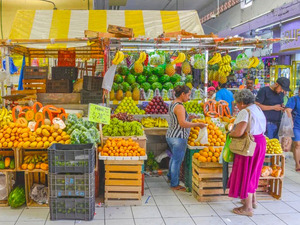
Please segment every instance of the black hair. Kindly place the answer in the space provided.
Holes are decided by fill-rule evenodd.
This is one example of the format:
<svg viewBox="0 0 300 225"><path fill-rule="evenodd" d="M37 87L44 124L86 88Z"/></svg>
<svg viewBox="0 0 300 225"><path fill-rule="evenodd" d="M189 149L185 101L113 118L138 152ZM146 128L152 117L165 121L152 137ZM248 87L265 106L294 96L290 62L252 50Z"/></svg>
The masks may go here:
<svg viewBox="0 0 300 225"><path fill-rule="evenodd" d="M246 79L254 82L255 82L255 79L253 77L249 77Z"/></svg>
<svg viewBox="0 0 300 225"><path fill-rule="evenodd" d="M224 83L219 86L222 88L227 88L227 83Z"/></svg>
<svg viewBox="0 0 300 225"><path fill-rule="evenodd" d="M177 97L177 98L181 96L182 93L185 93L186 94L190 92L190 88L189 87L185 85L183 85L179 86L181 85L177 86L178 87L174 88L175 93L175 97Z"/></svg>

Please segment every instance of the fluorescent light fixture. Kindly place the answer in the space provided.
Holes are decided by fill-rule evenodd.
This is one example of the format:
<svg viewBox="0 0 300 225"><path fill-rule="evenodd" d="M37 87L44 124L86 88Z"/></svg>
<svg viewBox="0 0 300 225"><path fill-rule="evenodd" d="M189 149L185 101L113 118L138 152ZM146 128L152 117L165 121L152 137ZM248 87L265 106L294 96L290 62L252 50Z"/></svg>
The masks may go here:
<svg viewBox="0 0 300 225"><path fill-rule="evenodd" d="M270 28L274 26L280 25L280 24L288 22L296 19L300 18L300 16L295 16L297 17L293 17L279 22L273 23L269 25L259 28L255 30L257 32L265 29Z"/></svg>

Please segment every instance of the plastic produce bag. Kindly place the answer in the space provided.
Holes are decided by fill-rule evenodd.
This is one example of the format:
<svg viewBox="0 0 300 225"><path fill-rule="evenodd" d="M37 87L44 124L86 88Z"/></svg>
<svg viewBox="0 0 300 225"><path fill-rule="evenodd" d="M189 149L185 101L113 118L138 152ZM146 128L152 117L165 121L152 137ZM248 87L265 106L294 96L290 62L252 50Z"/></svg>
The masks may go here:
<svg viewBox="0 0 300 225"><path fill-rule="evenodd" d="M292 145L292 138L290 137L280 137L280 141L282 149L284 152L288 152L291 151Z"/></svg>
<svg viewBox="0 0 300 225"><path fill-rule="evenodd" d="M71 137L71 144L80 144L80 138L81 132L77 129L76 129L72 132Z"/></svg>
<svg viewBox="0 0 300 225"><path fill-rule="evenodd" d="M234 157L234 153L231 152L229 146L231 144L232 138L230 138L227 134L227 136L226 140L225 145L222 152L223 158L224 161L227 162L232 162Z"/></svg>
<svg viewBox="0 0 300 225"><path fill-rule="evenodd" d="M39 204L43 204L48 203L48 187L44 186L46 185L38 184L33 184L30 195L31 199L32 199Z"/></svg>
<svg viewBox="0 0 300 225"><path fill-rule="evenodd" d="M208 134L207 127L203 127L205 128L200 129L198 136L198 138L194 141L197 142L198 142L202 144L208 144Z"/></svg>
<svg viewBox="0 0 300 225"><path fill-rule="evenodd" d="M280 125L278 134L280 138L281 137L294 137L293 127L293 123L292 118L289 118L286 112L284 112L282 117Z"/></svg>
<svg viewBox="0 0 300 225"><path fill-rule="evenodd" d="M104 77L103 81L102 88L108 90L110 93L113 83L115 74L117 66L118 65L112 65L107 71Z"/></svg>

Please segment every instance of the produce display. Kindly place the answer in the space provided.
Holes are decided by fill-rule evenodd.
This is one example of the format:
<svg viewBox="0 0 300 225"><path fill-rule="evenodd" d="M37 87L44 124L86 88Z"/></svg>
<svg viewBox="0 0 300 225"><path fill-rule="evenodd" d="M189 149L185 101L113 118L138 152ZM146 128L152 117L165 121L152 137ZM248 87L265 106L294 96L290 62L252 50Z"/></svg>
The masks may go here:
<svg viewBox="0 0 300 225"><path fill-rule="evenodd" d="M162 97L158 97L156 96L150 101L148 105L145 109L146 114L167 114L168 112L168 105L163 101Z"/></svg>
<svg viewBox="0 0 300 225"><path fill-rule="evenodd" d="M71 136L69 137L71 138L69 142L67 143L74 144L82 144L93 143L97 144L100 143L100 134L97 128L97 124L89 121L85 121L81 118L79 118L74 114L70 114L66 122L66 133Z"/></svg>
<svg viewBox="0 0 300 225"><path fill-rule="evenodd" d="M8 157L10 156L3 157L5 156L0 155L0 170L9 169L14 169L15 167L15 162L14 157Z"/></svg>
<svg viewBox="0 0 300 225"><path fill-rule="evenodd" d="M2 107L1 111L0 109L0 127L3 127L4 125L8 125L9 123L13 121L12 112L11 110L7 110L5 107Z"/></svg>
<svg viewBox="0 0 300 225"><path fill-rule="evenodd" d="M270 139L267 137L266 136L267 146L266 153L269 154L282 154L283 152L281 145L278 139L274 138L275 139Z"/></svg>
<svg viewBox="0 0 300 225"><path fill-rule="evenodd" d="M189 113L202 114L203 112L203 105L202 103L198 103L198 101L190 101L183 103L183 104L188 114Z"/></svg>
<svg viewBox="0 0 300 225"><path fill-rule="evenodd" d="M145 114L145 111L139 109L134 101L131 97L125 97L117 107L115 111L113 112L116 114L121 113L126 113L134 115L135 114Z"/></svg>
<svg viewBox="0 0 300 225"><path fill-rule="evenodd" d="M198 159L199 162L219 162L219 158L221 154L222 150L222 148L215 148L211 146L210 147L206 147L201 150L197 153L194 153L193 157L197 159Z"/></svg>
<svg viewBox="0 0 300 225"><path fill-rule="evenodd" d="M17 208L21 206L26 203L25 192L24 187L18 186L11 191L9 195L8 200L9 205L13 208Z"/></svg>
<svg viewBox="0 0 300 225"><path fill-rule="evenodd" d="M130 138L126 140L122 138L109 138L106 142L103 148L99 148L99 149L101 156L144 156L146 155L146 151L143 147L142 149L139 144Z"/></svg>
<svg viewBox="0 0 300 225"><path fill-rule="evenodd" d="M115 114L111 115L111 119L116 118L119 120L121 120L125 122L126 121L128 122L135 121L134 117L132 117L134 116L126 113L117 113L119 114Z"/></svg>
<svg viewBox="0 0 300 225"><path fill-rule="evenodd" d="M141 122L142 124L145 128L160 127L168 127L168 123L166 119L156 118L146 117L148 118L142 118Z"/></svg>
<svg viewBox="0 0 300 225"><path fill-rule="evenodd" d="M106 136L142 136L144 133L143 128L141 123L137 121L127 122L128 121L123 122L123 121L116 118L113 118L110 122L110 124L108 125L104 125L103 130L103 135Z"/></svg>
<svg viewBox="0 0 300 225"><path fill-rule="evenodd" d="M275 177L279 177L283 176L283 172L281 167L277 165L273 164L275 165L272 165L272 167L268 166L264 166L262 169L261 173L261 177L266 177L270 176Z"/></svg>
<svg viewBox="0 0 300 225"><path fill-rule="evenodd" d="M23 161L21 165L21 169L24 170L28 170L30 171L34 169L40 169L46 171L48 171L48 154L46 153L42 154L35 154L27 155L23 157Z"/></svg>

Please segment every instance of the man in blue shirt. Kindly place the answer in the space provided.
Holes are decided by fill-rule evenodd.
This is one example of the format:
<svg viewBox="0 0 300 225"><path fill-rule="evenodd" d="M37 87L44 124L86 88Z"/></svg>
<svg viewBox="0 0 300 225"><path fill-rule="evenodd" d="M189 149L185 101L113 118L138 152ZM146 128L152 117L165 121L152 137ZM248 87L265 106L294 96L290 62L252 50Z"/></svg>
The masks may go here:
<svg viewBox="0 0 300 225"><path fill-rule="evenodd" d="M248 89L256 96L258 92L256 92L258 91L254 89L254 85L255 81L253 78L248 78L246 81L246 88Z"/></svg>
<svg viewBox="0 0 300 225"><path fill-rule="evenodd" d="M215 100L218 101L223 100L227 102L228 102L228 106L230 110L231 115L233 115L233 112L232 107L234 103L233 93L225 88L227 88L227 87L226 83L221 85L221 89L216 93L216 97Z"/></svg>

